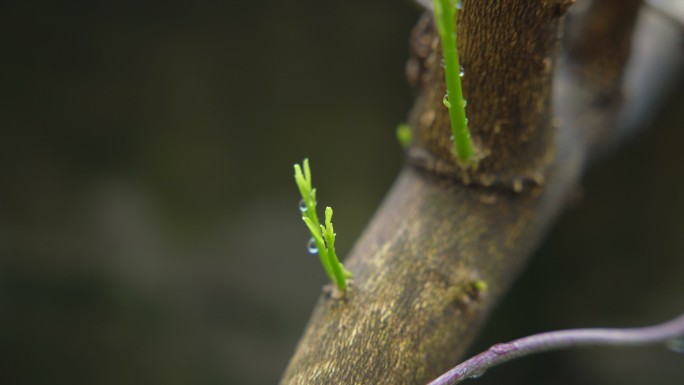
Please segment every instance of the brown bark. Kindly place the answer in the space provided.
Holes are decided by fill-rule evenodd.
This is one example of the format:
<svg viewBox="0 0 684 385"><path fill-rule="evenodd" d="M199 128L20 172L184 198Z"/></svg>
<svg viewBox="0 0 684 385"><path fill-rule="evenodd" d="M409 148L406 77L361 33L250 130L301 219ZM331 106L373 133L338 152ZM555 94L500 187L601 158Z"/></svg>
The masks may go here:
<svg viewBox="0 0 684 385"><path fill-rule="evenodd" d="M464 3L464 15L458 30L467 41L461 50L466 74L465 94L469 101L469 117L480 149L492 149L479 168L468 176L455 168L450 153L448 121L441 101L444 91L437 40L427 15L415 30L413 48L418 58L409 63L409 79L420 91L411 117L415 138L408 162L376 215L355 246L345 264L354 274L354 284L341 300L322 294L296 351L281 381L281 385L374 384L424 384L455 364L471 342L486 315L512 281L576 187L595 136L588 134L616 124L623 110L595 103L596 88L561 67L552 75L554 44L559 17L568 1L520 1L492 2L471 0ZM534 41L530 45L493 37L498 34L512 34ZM520 25L506 13L528 20ZM496 121L509 120L496 132ZM503 29L500 23L521 28L516 30ZM467 32L481 36L467 40ZM523 11L534 10L532 17ZM501 47L510 43L517 48Z"/></svg>

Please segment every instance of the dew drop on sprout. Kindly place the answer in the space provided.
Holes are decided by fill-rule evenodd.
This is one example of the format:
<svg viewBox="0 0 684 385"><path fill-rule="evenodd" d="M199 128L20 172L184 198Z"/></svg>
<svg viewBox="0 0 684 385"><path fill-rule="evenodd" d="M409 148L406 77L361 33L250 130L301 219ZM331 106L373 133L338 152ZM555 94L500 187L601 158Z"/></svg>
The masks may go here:
<svg viewBox="0 0 684 385"><path fill-rule="evenodd" d="M308 211L308 208L304 199L302 199L299 204L299 208L300 212L305 213Z"/></svg>
<svg viewBox="0 0 684 385"><path fill-rule="evenodd" d="M449 97L447 92L443 98L443 100L442 100L445 107L450 108L451 106L449 101Z"/></svg>
<svg viewBox="0 0 684 385"><path fill-rule="evenodd" d="M316 245L315 239L313 238L314 237L310 238L307 244L307 251L311 254L316 254L318 253L318 249Z"/></svg>
<svg viewBox="0 0 684 385"><path fill-rule="evenodd" d="M460 65L459 77L463 77L465 73L464 70L465 69L461 66Z"/></svg>
<svg viewBox="0 0 684 385"><path fill-rule="evenodd" d="M456 7L458 10L462 10L463 6L461 1L459 0L457 0L456 3Z"/></svg>
<svg viewBox="0 0 684 385"><path fill-rule="evenodd" d="M440 62L440 66L443 68L446 68L446 63L444 58L442 58Z"/></svg>
<svg viewBox="0 0 684 385"><path fill-rule="evenodd" d="M467 100L465 99L463 99L463 107L465 108L467 105Z"/></svg>

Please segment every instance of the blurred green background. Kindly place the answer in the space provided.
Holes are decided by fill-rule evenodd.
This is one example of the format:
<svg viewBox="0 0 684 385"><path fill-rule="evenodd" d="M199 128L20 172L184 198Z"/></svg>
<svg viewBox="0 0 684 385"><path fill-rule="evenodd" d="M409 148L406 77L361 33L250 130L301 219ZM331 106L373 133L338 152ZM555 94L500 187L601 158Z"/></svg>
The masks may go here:
<svg viewBox="0 0 684 385"><path fill-rule="evenodd" d="M410 1L280 2L117 2L0 1L0 96L0 383L5 384L274 384L284 369L326 278L316 259L306 253L307 234L296 209L299 200L292 178L292 164L309 156L321 205L333 205L340 255L345 255L381 200L402 164L402 154L394 138L395 125L405 119L412 97L403 75L410 30L421 12ZM679 95L639 139L594 169L585 182L584 199L565 215L481 336L479 347L543 330L584 326L627 326L660 321L684 310L684 153L681 149L684 95ZM684 382L684 357L658 348L560 353L527 359L489 373L479 383L572 384L671 384Z"/></svg>

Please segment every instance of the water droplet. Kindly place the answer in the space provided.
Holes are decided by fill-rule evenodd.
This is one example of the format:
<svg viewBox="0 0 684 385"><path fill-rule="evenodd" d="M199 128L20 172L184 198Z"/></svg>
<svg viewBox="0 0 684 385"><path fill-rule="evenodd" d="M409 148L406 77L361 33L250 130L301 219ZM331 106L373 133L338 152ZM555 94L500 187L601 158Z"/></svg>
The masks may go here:
<svg viewBox="0 0 684 385"><path fill-rule="evenodd" d="M458 10L462 10L463 6L461 1L460 0L456 2L456 7Z"/></svg>
<svg viewBox="0 0 684 385"><path fill-rule="evenodd" d="M467 105L467 100L465 99L463 99L463 107L465 108Z"/></svg>
<svg viewBox="0 0 684 385"><path fill-rule="evenodd" d="M485 370L479 370L481 371L476 371L469 375L469 378L474 379L480 378L481 377L485 374Z"/></svg>
<svg viewBox="0 0 684 385"><path fill-rule="evenodd" d="M442 58L440 62L440 66L443 68L446 68L446 63L444 58Z"/></svg>
<svg viewBox="0 0 684 385"><path fill-rule="evenodd" d="M318 249L316 245L315 239L313 238L314 237L310 238L307 244L307 251L311 254L316 254L318 253Z"/></svg>
<svg viewBox="0 0 684 385"><path fill-rule="evenodd" d="M467 117L465 119L465 124L467 125L469 121Z"/></svg>
<svg viewBox="0 0 684 385"><path fill-rule="evenodd" d="M684 353L684 337L679 337L681 338L675 338L667 341L666 344L667 348L672 351L676 353Z"/></svg>
<svg viewBox="0 0 684 385"><path fill-rule="evenodd" d="M301 201L300 199L299 208L300 212L305 213L308 211L308 208L303 198Z"/></svg>
<svg viewBox="0 0 684 385"><path fill-rule="evenodd" d="M460 66L459 77L463 77L465 73L464 70L463 66Z"/></svg>
<svg viewBox="0 0 684 385"><path fill-rule="evenodd" d="M453 142L454 141L454 137L452 134L450 137L450 141Z"/></svg>
<svg viewBox="0 0 684 385"><path fill-rule="evenodd" d="M449 97L447 92L443 98L443 100L442 100L445 107L450 108L451 106L449 101Z"/></svg>

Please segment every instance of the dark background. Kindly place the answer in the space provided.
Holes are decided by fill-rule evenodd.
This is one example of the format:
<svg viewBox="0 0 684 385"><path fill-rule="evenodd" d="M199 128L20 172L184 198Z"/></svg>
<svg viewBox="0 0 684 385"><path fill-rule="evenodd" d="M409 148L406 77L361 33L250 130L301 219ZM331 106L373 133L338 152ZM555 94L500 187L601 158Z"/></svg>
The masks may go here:
<svg viewBox="0 0 684 385"><path fill-rule="evenodd" d="M298 214L292 164L309 156L321 206L333 205L340 255L345 255L390 186L403 160L393 130L406 116L412 97L403 75L410 30L421 12L408 1L391 0L330 2L311 1L170 2L0 1L0 340L0 382L4 384L274 384L279 379L326 278L316 259L305 252L307 234ZM634 326L662 321L684 310L684 153L681 149L684 95L677 96L640 137L595 168L586 179L583 199L562 218L520 281L491 320L478 346L550 329L591 326ZM494 370L478 383L573 384L677 384L684 381L684 357L654 346L643 349L575 351L534 357Z"/></svg>

